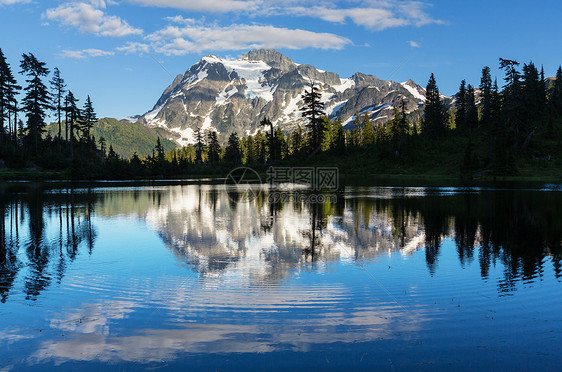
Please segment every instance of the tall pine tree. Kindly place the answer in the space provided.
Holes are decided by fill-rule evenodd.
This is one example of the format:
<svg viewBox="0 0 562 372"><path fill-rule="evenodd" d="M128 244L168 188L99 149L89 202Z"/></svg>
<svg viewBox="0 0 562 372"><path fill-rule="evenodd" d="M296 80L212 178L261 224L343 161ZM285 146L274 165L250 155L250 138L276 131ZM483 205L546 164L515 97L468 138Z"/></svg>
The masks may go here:
<svg viewBox="0 0 562 372"><path fill-rule="evenodd" d="M240 148L240 140L238 136L237 132L233 132L229 137L225 151L225 159L230 162L237 164L240 163L242 158Z"/></svg>
<svg viewBox="0 0 562 372"><path fill-rule="evenodd" d="M462 79L459 91L457 94L455 106L456 107L455 116L455 121L457 129L464 129L466 126L466 119L465 115L466 111L466 81Z"/></svg>
<svg viewBox="0 0 562 372"><path fill-rule="evenodd" d="M220 159L220 155L221 149L220 144L218 140L218 136L216 131L212 130L211 129L208 133L208 161L211 163L217 163Z"/></svg>
<svg viewBox="0 0 562 372"><path fill-rule="evenodd" d="M81 119L81 114L80 110L77 105L78 99L76 99L71 91L68 92L65 98L65 104L66 128L69 132L68 140L69 140L71 158L74 158L74 136L75 128Z"/></svg>
<svg viewBox="0 0 562 372"><path fill-rule="evenodd" d="M446 129L446 109L441 101L439 90L433 73L432 72L426 88L426 105L424 111L423 130L424 134L432 136L439 136L444 134Z"/></svg>
<svg viewBox="0 0 562 372"><path fill-rule="evenodd" d="M195 161L197 164L201 164L203 159L202 160L202 156L205 146L204 138L202 132L200 127L196 128L194 132L195 142Z"/></svg>
<svg viewBox="0 0 562 372"><path fill-rule="evenodd" d="M52 106L55 111L57 119L58 127L58 140L61 141L62 131L62 113L64 106L64 96L66 92L66 86L64 81L61 76L59 69L56 66L53 72L53 76L50 82L51 88L51 92L53 100Z"/></svg>
<svg viewBox="0 0 562 372"><path fill-rule="evenodd" d="M474 88L469 83L466 98L466 114L465 112L466 120L466 124L468 128L472 129L477 127L478 123L478 113L475 100L475 95Z"/></svg>
<svg viewBox="0 0 562 372"><path fill-rule="evenodd" d="M318 150L320 145L323 132L322 123L323 123L322 118L324 115L324 106L321 101L321 95L318 88L313 81L310 81L308 88L310 88L303 93L302 97L304 104L301 109L302 113L302 116L308 119L307 127L310 134L310 151L313 152Z"/></svg>
<svg viewBox="0 0 562 372"><path fill-rule="evenodd" d="M0 144L4 139L5 129L4 125L7 119L8 125L8 133L10 126L10 112L14 113L14 134L16 131L16 126L15 113L17 105L16 96L20 88L17 84L10 67L1 49L0 50Z"/></svg>
<svg viewBox="0 0 562 372"><path fill-rule="evenodd" d="M480 89L482 93L482 101L481 99L482 108L481 123L485 125L490 123L492 106L491 102L492 98L492 82L490 70L489 66L485 66L482 70L482 74L480 84Z"/></svg>
<svg viewBox="0 0 562 372"><path fill-rule="evenodd" d="M81 125L81 129L83 134L83 138L88 142L90 139L90 133L91 129L96 121L98 120L95 112L89 95L88 94L83 110L83 118Z"/></svg>
<svg viewBox="0 0 562 372"><path fill-rule="evenodd" d="M50 94L42 79L49 74L49 70L45 67L46 63L40 61L31 53L27 54L23 54L20 63L21 72L27 76L25 91L25 96L23 100L23 108L26 114L27 119L28 133L29 137L33 143L35 151L37 152L42 133L46 124L45 121L46 111L51 108Z"/></svg>
<svg viewBox="0 0 562 372"><path fill-rule="evenodd" d="M549 103L551 108L555 115L562 115L562 66L559 66L558 71L557 69L556 77L552 91Z"/></svg>

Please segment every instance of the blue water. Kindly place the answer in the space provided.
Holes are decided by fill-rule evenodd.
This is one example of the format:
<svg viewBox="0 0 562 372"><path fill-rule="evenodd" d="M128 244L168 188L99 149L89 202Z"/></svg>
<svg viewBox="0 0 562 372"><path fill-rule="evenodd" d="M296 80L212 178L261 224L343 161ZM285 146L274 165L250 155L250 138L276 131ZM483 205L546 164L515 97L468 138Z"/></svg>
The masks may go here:
<svg viewBox="0 0 562 372"><path fill-rule="evenodd" d="M558 370L562 361L562 272L561 268L562 192L548 188L517 190L430 188L347 187L326 204L269 203L265 186L260 195L239 195L222 185L192 185L176 186L151 186L56 188L18 186L0 193L0 207L3 214L0 284L0 370L100 370L174 369L203 371L302 370Z"/></svg>

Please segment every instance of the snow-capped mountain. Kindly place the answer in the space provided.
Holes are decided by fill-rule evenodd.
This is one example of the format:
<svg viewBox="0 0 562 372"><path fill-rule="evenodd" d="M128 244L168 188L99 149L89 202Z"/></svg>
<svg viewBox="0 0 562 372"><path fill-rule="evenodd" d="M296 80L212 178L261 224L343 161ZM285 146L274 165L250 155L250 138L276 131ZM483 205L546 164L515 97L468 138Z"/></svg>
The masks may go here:
<svg viewBox="0 0 562 372"><path fill-rule="evenodd" d="M374 76L357 73L348 79L341 78L335 73L320 70L310 65L293 63L289 58L274 50L260 49L251 51L235 60L228 60L209 55L203 58L183 75L178 75L162 95L152 110L143 115L140 120L150 126L166 127L181 146L193 142L194 129L216 130L223 141L235 130L240 135L255 133L259 127L259 122L266 116L275 124L288 132L302 121L300 110L302 103L301 96L311 80L321 88L326 113L332 118L340 118L345 125L351 122L357 113L368 113L377 124L382 124L392 118L392 108L404 100L409 113L422 107L425 101L425 90L411 80L403 83L381 80Z"/></svg>

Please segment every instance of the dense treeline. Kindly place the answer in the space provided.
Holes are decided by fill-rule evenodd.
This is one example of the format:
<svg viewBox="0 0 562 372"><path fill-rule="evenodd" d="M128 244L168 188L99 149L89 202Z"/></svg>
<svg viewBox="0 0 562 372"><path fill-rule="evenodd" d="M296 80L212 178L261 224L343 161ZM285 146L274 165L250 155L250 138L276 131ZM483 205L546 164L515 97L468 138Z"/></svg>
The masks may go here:
<svg viewBox="0 0 562 372"><path fill-rule="evenodd" d="M545 79L544 73L531 62L522 66L516 61L500 59L500 67L505 73L502 89L492 78L489 67L484 67L478 89L463 80L452 104L441 95L434 74L428 81L423 115L407 112L404 103L393 106L393 119L384 123L371 120L368 113L356 113L354 119L344 127L341 120L330 120L324 112L319 88L312 81L303 95L301 111L305 124L284 132L266 117L261 121L260 129L253 135L241 138L233 132L225 145L220 144L216 131L202 132L201 128L195 129L195 144L166 152L159 138L151 155L140 158L136 153L129 159L122 159L103 138L95 139L90 133L97 118L89 96L83 107L79 109L78 100L66 86L59 70L55 67L48 88L44 81L51 72L32 54L23 54L20 64L21 72L26 78L24 88L18 86L10 67L0 49L0 160L9 168L40 167L46 169L69 170L72 178L124 178L169 177L197 174L216 174L240 164L261 168L274 164L320 163L326 165L344 165L347 172L398 173L429 173L477 175L513 175L524 169L546 168L558 172L562 166L560 144L562 137L562 68L558 69L555 79ZM53 113L57 121L57 135L44 134L47 112ZM20 91L24 97L18 105L17 97ZM20 113L25 115L25 123L17 117Z"/></svg>
<svg viewBox="0 0 562 372"><path fill-rule="evenodd" d="M22 55L19 66L20 72L25 78L25 86L18 85L9 63L0 48L0 160L4 166L17 169L32 167L39 167L45 169L71 169L78 173L82 170L103 166L104 156L103 138L99 139L99 148L95 138L90 133L92 127L97 120L91 99L87 97L82 108L79 107L79 101L67 87L59 69L55 68L51 74L45 63L39 60L31 53ZM52 113L57 121L57 136L45 135L46 120L48 113ZM18 95L24 96L18 103ZM52 74L50 82L45 80Z"/></svg>

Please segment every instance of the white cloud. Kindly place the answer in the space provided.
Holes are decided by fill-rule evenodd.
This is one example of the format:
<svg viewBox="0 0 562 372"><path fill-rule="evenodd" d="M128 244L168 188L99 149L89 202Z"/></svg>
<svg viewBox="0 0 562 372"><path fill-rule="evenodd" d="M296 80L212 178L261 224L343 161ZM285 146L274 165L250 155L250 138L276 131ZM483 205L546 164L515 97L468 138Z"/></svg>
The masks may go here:
<svg viewBox="0 0 562 372"><path fill-rule="evenodd" d="M220 13L236 11L253 11L258 10L262 0L256 0L244 1L238 0L127 0L128 2L141 5L149 6L173 8L182 10L206 12Z"/></svg>
<svg viewBox="0 0 562 372"><path fill-rule="evenodd" d="M226 27L190 24L183 26L169 26L165 28L147 36L146 40L151 43L151 49L158 53L169 55L184 55L190 53L197 53L207 50L211 51L230 50L243 50L257 48L274 48L297 49L309 48L328 49L341 49L352 43L349 39L330 33L317 33L305 30L297 29L280 28L269 25L233 25ZM128 51L128 46L124 46L123 50ZM133 50L135 46L131 45L129 49Z"/></svg>
<svg viewBox="0 0 562 372"><path fill-rule="evenodd" d="M414 48L420 48L421 46L420 44L414 41L408 41L409 45Z"/></svg>
<svg viewBox="0 0 562 372"><path fill-rule="evenodd" d="M125 21L118 17L106 14L97 7L105 8L107 1L94 0L89 3L82 2L61 4L56 8L48 9L43 16L45 18L51 21L57 21L65 25L75 27L82 32L103 36L118 37L143 34L142 30L131 26ZM95 7L92 3L96 4Z"/></svg>
<svg viewBox="0 0 562 372"><path fill-rule="evenodd" d="M135 53L139 54L148 53L150 50L150 45L145 43L135 42L127 42L124 46L116 48L119 51L124 52L127 54Z"/></svg>
<svg viewBox="0 0 562 372"><path fill-rule="evenodd" d="M429 5L425 3L414 1L387 0L385 1L367 1L359 2L360 6L352 6L358 2L352 1L340 1L328 4L316 5L318 3L308 3L305 1L297 1L285 0L285 6L273 7L263 10L272 14L286 14L305 17L318 18L328 22L337 23L344 23L349 20L358 25L377 31L398 27L407 26L414 26L418 27L433 23L443 23L439 20L433 19L425 10Z"/></svg>
<svg viewBox="0 0 562 372"><path fill-rule="evenodd" d="M145 6L166 7L182 10L205 12L243 12L251 16L266 16L285 15L316 18L333 23L344 23L348 21L375 31L404 26L414 26L418 27L433 23L443 23L442 21L434 19L426 12L431 5L422 1L399 0L336 0L328 1L306 0L251 0L247 1L235 0L127 0L128 2Z"/></svg>
<svg viewBox="0 0 562 372"><path fill-rule="evenodd" d="M86 49L82 50L63 50L60 55L65 58L80 59L84 59L90 57L95 57L110 56L115 54L114 52L97 49Z"/></svg>
<svg viewBox="0 0 562 372"><path fill-rule="evenodd" d="M0 0L0 5L9 5L22 4L29 3L32 1L30 0Z"/></svg>

